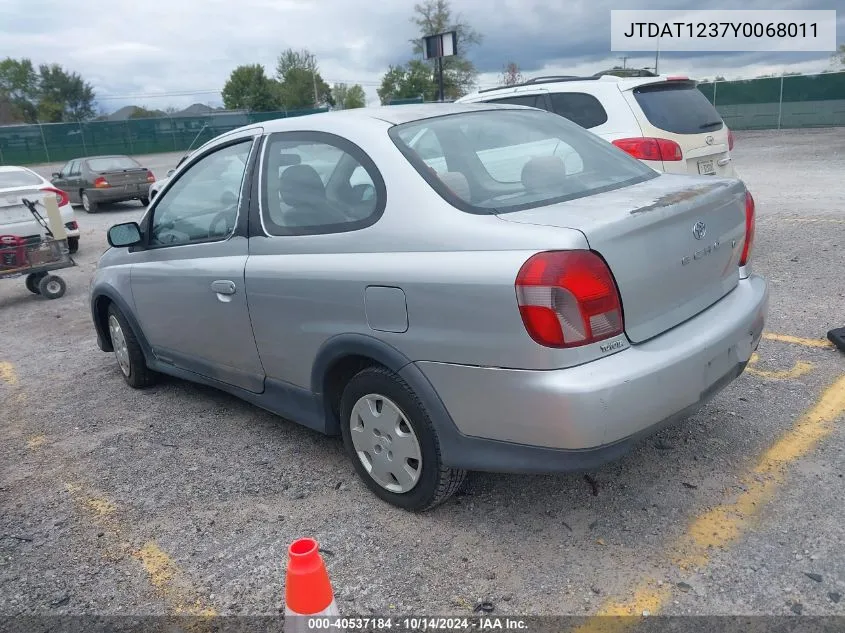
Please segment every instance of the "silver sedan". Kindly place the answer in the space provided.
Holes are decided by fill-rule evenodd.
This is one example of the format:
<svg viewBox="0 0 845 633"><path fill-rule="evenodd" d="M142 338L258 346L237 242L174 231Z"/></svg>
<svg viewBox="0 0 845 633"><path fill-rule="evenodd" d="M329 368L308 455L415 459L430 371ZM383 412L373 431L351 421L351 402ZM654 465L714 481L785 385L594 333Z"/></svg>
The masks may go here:
<svg viewBox="0 0 845 633"><path fill-rule="evenodd" d="M362 481L383 500L410 510L423 510L444 501L460 486L466 471L559 472L593 467L621 455L638 439L690 414L742 373L761 337L768 306L767 282L750 271L755 219L754 201L740 180L660 174L578 126L554 114L517 106L433 104L347 111L265 122L226 133L193 152L168 180L139 223L114 225L91 286L91 310L101 350L114 353L127 384L142 389L163 373L210 385L323 433L340 435Z"/></svg>

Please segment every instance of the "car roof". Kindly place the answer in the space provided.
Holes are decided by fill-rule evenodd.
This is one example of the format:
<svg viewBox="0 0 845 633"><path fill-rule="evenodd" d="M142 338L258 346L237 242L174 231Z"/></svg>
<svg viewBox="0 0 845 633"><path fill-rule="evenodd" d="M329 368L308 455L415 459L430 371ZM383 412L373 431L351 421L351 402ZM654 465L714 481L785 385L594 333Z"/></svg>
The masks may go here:
<svg viewBox="0 0 845 633"><path fill-rule="evenodd" d="M20 171L24 171L34 173L36 173L28 168L21 166L8 165L0 166L0 172Z"/></svg>
<svg viewBox="0 0 845 633"><path fill-rule="evenodd" d="M381 121L392 125L396 125L448 115L498 109L525 109L521 106L501 104L441 103L426 103L422 104L413 104L354 109L312 114L303 116L270 120L259 124L268 133L296 128L308 127L306 121L315 121L318 116L323 120L338 124L345 120L350 121Z"/></svg>
<svg viewBox="0 0 845 633"><path fill-rule="evenodd" d="M689 81L689 77L664 75L640 77L620 77L613 75L601 75L588 77L561 76L539 77L511 86L503 86L481 90L465 96L461 99L477 99L512 94L518 94L535 90L563 89L560 91L581 90L588 89L592 86L604 84L614 84L623 92L645 85L661 83L672 81Z"/></svg>

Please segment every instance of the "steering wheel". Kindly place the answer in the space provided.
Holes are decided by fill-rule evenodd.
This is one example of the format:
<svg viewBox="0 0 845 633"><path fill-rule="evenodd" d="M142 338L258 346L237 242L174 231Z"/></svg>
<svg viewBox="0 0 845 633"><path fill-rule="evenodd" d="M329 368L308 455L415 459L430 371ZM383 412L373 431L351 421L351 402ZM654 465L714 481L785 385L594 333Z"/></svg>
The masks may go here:
<svg viewBox="0 0 845 633"><path fill-rule="evenodd" d="M237 216L235 205L232 206L217 213L212 220L209 226L208 235L209 238L219 237L227 235L234 229L234 226L229 224L229 219ZM219 233L216 226L222 222L225 223L225 232Z"/></svg>

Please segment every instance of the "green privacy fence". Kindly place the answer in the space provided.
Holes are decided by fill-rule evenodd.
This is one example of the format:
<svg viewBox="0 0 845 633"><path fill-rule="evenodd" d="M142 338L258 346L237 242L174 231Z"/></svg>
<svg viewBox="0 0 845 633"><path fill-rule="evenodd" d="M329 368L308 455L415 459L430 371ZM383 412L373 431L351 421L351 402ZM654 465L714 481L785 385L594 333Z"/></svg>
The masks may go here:
<svg viewBox="0 0 845 633"><path fill-rule="evenodd" d="M62 162L83 156L110 154L124 154L135 155L188 150L191 146L195 148L224 132L252 123L325 111L325 108L282 112L222 112L197 116L180 116L110 121L0 126L0 164L22 165L49 162Z"/></svg>
<svg viewBox="0 0 845 633"><path fill-rule="evenodd" d="M729 127L736 130L845 126L845 72L832 72L812 75L795 75L732 81L705 82L699 83L699 89L714 105Z"/></svg>

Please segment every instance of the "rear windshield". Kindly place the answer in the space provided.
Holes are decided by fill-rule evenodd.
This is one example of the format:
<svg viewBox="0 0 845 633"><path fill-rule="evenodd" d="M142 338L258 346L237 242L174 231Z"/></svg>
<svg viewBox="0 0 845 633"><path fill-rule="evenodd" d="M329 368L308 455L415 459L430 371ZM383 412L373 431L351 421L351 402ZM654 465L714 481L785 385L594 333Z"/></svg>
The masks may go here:
<svg viewBox="0 0 845 633"><path fill-rule="evenodd" d="M459 209L474 213L505 213L561 202L632 185L656 177L656 172L597 136L560 116L544 111L497 108L489 110L441 116L395 126L389 131L393 141L419 172L440 195Z"/></svg>
<svg viewBox="0 0 845 633"><path fill-rule="evenodd" d="M106 157L86 160L87 164L90 170L95 172L116 171L131 169L138 169L143 167L130 157L122 156L115 157Z"/></svg>
<svg viewBox="0 0 845 633"><path fill-rule="evenodd" d="M41 178L34 174L23 170L14 170L12 171L0 171L0 189L9 188L35 186L43 184Z"/></svg>
<svg viewBox="0 0 845 633"><path fill-rule="evenodd" d="M659 129L676 134L698 134L720 130L723 126L722 119L714 107L700 91L691 83L667 83L643 86L634 90L634 95L649 122Z"/></svg>

